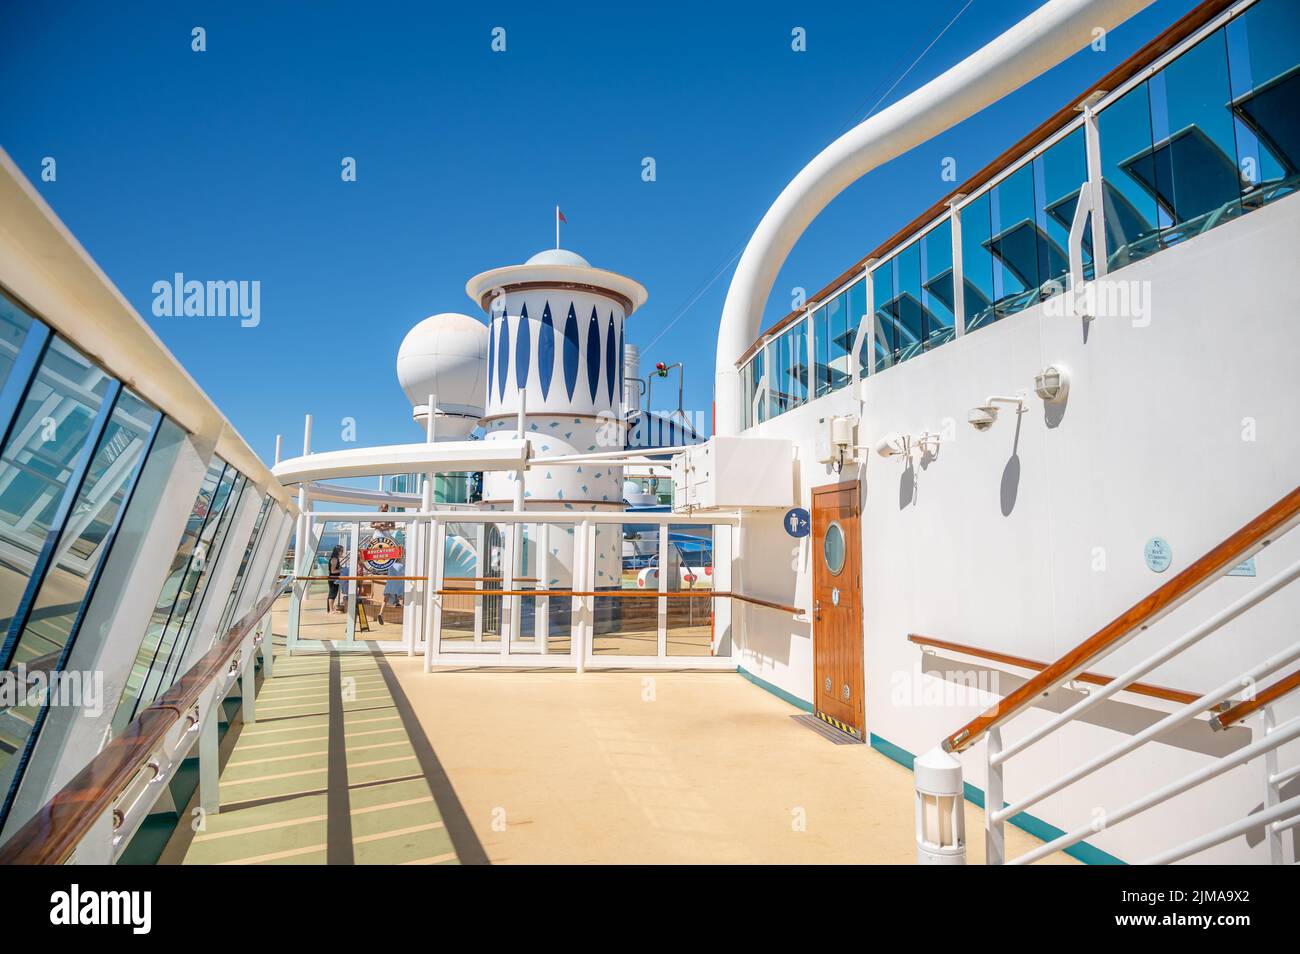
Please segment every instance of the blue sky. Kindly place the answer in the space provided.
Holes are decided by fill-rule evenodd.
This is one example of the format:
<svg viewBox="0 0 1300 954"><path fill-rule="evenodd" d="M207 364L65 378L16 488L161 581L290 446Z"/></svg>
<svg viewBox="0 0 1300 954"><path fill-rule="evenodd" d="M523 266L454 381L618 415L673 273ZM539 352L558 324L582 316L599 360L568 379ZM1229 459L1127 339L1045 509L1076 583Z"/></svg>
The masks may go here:
<svg viewBox="0 0 1300 954"><path fill-rule="evenodd" d="M0 143L126 296L257 451L269 461L277 432L296 453L304 412L316 415L316 450L343 446L340 420L354 417L362 444L420 439L393 371L399 342L414 322L439 311L478 313L463 291L467 278L483 269L520 261L553 243L553 205L565 211L564 245L649 287L651 301L629 321L628 340L643 346L643 369L658 361L685 361L687 409L710 408L716 325L736 255L779 189L823 146L865 115L967 1L588 5L279 2L105 4L9 0L0 11ZM949 190L939 174L944 157L955 158L959 180L969 176L1194 4L1193 0L1159 0L1108 38L1105 52L1086 50L984 113L871 174L838 198L804 235L775 286L766 322L786 313L794 285L814 291ZM197 279L261 281L261 324L242 329L236 319L156 318L151 287L176 272ZM975 0L884 101L885 106L944 70L1036 8L1035 0ZM339 162L355 157L358 181L342 182ZM45 156L57 160L57 182L39 181ZM207 52L190 50L194 26L206 29ZM807 51L791 50L793 28L806 29ZM506 30L506 52L491 51L493 28ZM657 181L642 181L642 159L655 158Z"/></svg>

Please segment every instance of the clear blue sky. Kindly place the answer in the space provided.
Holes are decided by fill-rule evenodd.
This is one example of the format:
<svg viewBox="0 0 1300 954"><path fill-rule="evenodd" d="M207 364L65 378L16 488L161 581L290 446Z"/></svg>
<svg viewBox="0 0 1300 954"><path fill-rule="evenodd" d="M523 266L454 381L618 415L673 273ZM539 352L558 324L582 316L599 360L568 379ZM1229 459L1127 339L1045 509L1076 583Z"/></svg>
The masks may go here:
<svg viewBox="0 0 1300 954"><path fill-rule="evenodd" d="M686 362L688 409L710 407L716 326L735 256L776 194L810 157L865 113L963 6L965 0L842 3L456 4L361 2L83 3L5 0L0 10L0 144L258 453L269 460L277 431L296 453L304 412L316 415L317 450L343 446L338 421L353 416L363 444L419 439L393 370L400 339L423 316L447 310L478 314L464 292L465 279L486 268L514 263L553 243L553 205L566 213L565 246L647 285L651 301L629 321L628 339L643 346L643 369L658 360ZM970 175L1194 4L1191 0L1160 0L1109 37L1106 52L1085 51L1003 102L860 181L825 212L799 243L776 285L766 320L786 313L793 285L814 291L950 189L939 177L943 157L955 157L959 179ZM190 278L261 281L261 325L244 330L235 319L154 318L152 284L180 271ZM1038 6L1035 0L976 0L881 104L886 105L955 63ZM343 156L356 157L358 182L340 181ZM57 182L39 181L44 156L57 159ZM206 28L207 52L191 52L191 28ZM492 29L505 27L507 52L491 51ZM790 49L795 26L807 30L807 52ZM640 178L645 156L656 159L657 182Z"/></svg>

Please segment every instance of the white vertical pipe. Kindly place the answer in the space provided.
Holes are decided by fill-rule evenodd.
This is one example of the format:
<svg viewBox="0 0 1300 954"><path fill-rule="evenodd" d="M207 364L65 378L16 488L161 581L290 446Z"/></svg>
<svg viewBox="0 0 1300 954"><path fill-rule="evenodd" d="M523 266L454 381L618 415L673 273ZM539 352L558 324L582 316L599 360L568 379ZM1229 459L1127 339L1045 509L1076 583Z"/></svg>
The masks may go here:
<svg viewBox="0 0 1300 954"><path fill-rule="evenodd" d="M1278 749L1270 749L1263 758L1265 787L1264 807L1265 811L1276 808L1281 802L1281 786L1271 781L1278 771ZM1271 824L1263 826L1271 865L1280 865L1284 863L1282 833ZM1273 706L1269 705L1263 708L1263 720L1265 737L1276 730L1276 721Z"/></svg>
<svg viewBox="0 0 1300 954"><path fill-rule="evenodd" d="M1001 729L995 726L986 733L986 755L987 777L985 795L985 823L986 865L1002 865L1005 861L1005 838L1004 823L997 814L1003 805L1004 799L1003 772L1005 767L1002 763L995 761L995 756L1001 749Z"/></svg>
<svg viewBox="0 0 1300 954"><path fill-rule="evenodd" d="M549 653L549 597L539 596L534 599L534 640L538 653L545 655ZM550 587L550 536L551 524L541 523L538 527L537 589L544 591Z"/></svg>
<svg viewBox="0 0 1300 954"><path fill-rule="evenodd" d="M1091 202L1091 229L1094 270L1094 278L1100 278L1108 274L1108 262L1105 232L1105 208L1103 178L1097 115L1092 106L1088 105L1083 110L1084 120L1086 161Z"/></svg>
<svg viewBox="0 0 1300 954"><path fill-rule="evenodd" d="M954 337L959 337L965 335L964 270L961 219L957 203L965 196L958 196L949 202L950 216L950 233L952 250L953 276L953 293Z"/></svg>

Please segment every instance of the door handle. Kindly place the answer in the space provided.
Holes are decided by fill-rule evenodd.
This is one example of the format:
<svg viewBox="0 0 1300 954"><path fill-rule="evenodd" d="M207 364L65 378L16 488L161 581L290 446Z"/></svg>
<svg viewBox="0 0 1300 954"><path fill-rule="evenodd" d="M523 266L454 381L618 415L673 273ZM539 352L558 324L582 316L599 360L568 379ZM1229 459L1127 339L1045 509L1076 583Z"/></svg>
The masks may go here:
<svg viewBox="0 0 1300 954"><path fill-rule="evenodd" d="M820 600L815 600L814 613L814 617L815 621L820 621Z"/></svg>

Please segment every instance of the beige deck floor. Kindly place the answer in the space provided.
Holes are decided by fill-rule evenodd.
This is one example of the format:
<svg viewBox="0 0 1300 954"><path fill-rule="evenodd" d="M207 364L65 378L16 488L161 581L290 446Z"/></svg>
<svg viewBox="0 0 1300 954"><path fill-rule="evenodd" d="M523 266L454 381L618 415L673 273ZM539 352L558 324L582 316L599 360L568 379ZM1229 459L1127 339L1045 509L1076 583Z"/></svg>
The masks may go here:
<svg viewBox="0 0 1300 954"><path fill-rule="evenodd" d="M912 773L865 745L835 745L790 718L797 710L734 673L674 672L670 673L521 671L438 671L425 675L418 659L390 655L389 662L488 857L494 863L914 863ZM982 810L965 804L971 863L983 862ZM1008 853L1014 855L1039 843L1033 837L1008 826ZM1059 852L1052 861L1074 863Z"/></svg>

